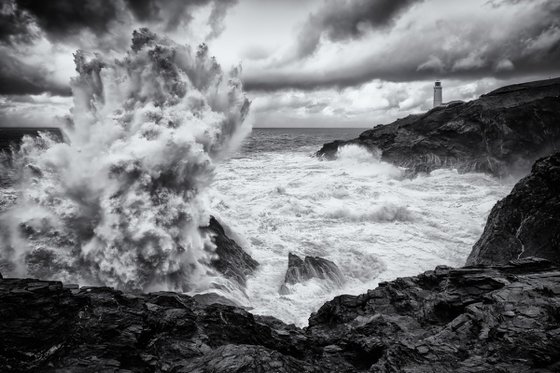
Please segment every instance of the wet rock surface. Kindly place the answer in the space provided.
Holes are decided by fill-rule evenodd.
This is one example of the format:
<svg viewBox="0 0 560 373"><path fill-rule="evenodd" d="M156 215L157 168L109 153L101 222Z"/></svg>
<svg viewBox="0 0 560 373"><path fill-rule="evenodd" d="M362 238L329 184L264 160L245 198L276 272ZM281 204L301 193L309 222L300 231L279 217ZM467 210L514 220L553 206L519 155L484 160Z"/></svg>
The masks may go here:
<svg viewBox="0 0 560 373"><path fill-rule="evenodd" d="M216 252L217 258L213 260L211 264L221 273L226 277L232 279L244 287L246 283L247 276L253 273L258 266L258 262L251 257L247 252L232 239L228 236L220 223L213 217L211 217L208 227L201 228L205 231L209 233L213 236L212 240L216 246Z"/></svg>
<svg viewBox="0 0 560 373"><path fill-rule="evenodd" d="M412 172L427 172L439 168L456 168L461 172L478 171L500 176L511 173L527 172L535 160L560 149L560 78L503 87L469 102L457 102L435 108L426 113L418 115L411 115L387 125L380 125L364 132L356 139L325 144L316 154L326 158L334 158L339 147L349 144L356 144L371 149L379 149L383 160L408 168Z"/></svg>
<svg viewBox="0 0 560 373"><path fill-rule="evenodd" d="M516 184L511 193L494 206L489 216L482 236L475 244L466 264L497 264L506 263L513 259L535 256L547 259L560 264L560 152L551 156L538 160L534 165L530 174Z"/></svg>
<svg viewBox="0 0 560 373"><path fill-rule="evenodd" d="M5 371L78 371L269 372L555 372L560 366L560 267L547 261L527 258L506 265L493 267L437 268L414 277L397 279L359 296L340 296L322 306L310 319L309 328L301 329L270 317L256 316L240 308L217 304L205 305L188 296L174 293L128 294L105 287L91 288L64 287L60 282L26 279L0 279L0 367Z"/></svg>
<svg viewBox="0 0 560 373"><path fill-rule="evenodd" d="M330 280L339 285L343 283L344 277L337 265L331 261L318 257L307 256L303 259L293 253L289 253L288 262L288 266L283 284L280 289L280 294L286 294L290 292L285 285L291 285L309 280L313 278L324 279Z"/></svg>

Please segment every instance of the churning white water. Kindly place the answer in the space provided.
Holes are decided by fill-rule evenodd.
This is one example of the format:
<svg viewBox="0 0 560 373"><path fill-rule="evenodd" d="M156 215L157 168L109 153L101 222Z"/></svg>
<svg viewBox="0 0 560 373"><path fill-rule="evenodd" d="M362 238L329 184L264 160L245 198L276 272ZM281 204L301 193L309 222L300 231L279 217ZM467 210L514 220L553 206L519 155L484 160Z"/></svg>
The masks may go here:
<svg viewBox="0 0 560 373"><path fill-rule="evenodd" d="M213 255L213 245L210 237L198 229L209 221L206 191L211 184L215 163L250 129L244 126L244 119L250 106L243 92L237 67L225 73L203 45L193 49L142 29L134 32L131 48L117 60L78 51L75 55L77 76L72 80L74 103L67 132L70 141L58 144L48 138L26 139L10 161L1 162L0 174L11 181L17 200L0 214L0 269L11 276L49 278L86 284L104 284L127 290L165 290L188 291L203 290L222 279L209 265Z"/></svg>
<svg viewBox="0 0 560 373"><path fill-rule="evenodd" d="M379 282L416 274L439 265L459 266L463 264L472 246L481 234L488 213L497 200L506 195L513 185L512 181L502 181L484 174L459 174L452 170L440 170L411 179L403 177L400 169L378 160L376 156L357 146L343 147L335 161L322 161L310 155L320 147L311 143L327 140L329 136L340 136L345 134L324 130L273 130L255 129L247 147L236 157L217 166L212 196L212 210L228 223L243 245L261 265L255 276L249 279L245 299L239 299L256 313L276 316L284 321L305 325L310 314L326 301L339 294L358 294L375 287ZM342 287L325 280L312 280L291 286L289 295L280 295L278 291L286 271L289 252L326 258L337 264L346 278Z"/></svg>
<svg viewBox="0 0 560 373"><path fill-rule="evenodd" d="M322 303L341 293L359 293L376 286L379 281L415 274L441 264L461 265L481 232L489 210L497 200L507 194L513 184L481 174L461 174L446 169L412 179L404 178L400 169L379 161L376 155L356 146L343 147L335 161L322 161L310 155L326 141L357 136L359 130L254 130L239 152L229 161L226 157L249 129L244 121L250 105L243 92L238 68L225 73L203 45L195 50L143 29L135 33L130 50L119 59L111 60L78 52L75 57L78 74L72 83L74 106L67 134L70 141L59 144L47 138L27 139L9 162L0 162L1 177L10 181L8 189L0 190L0 271L9 276L54 279L86 285L108 285L127 290L173 290L192 293L218 290L258 312L302 325ZM214 248L210 237L198 228L207 224L211 213L218 216L234 237L261 265L242 291L218 274L210 265ZM315 279L288 286L286 295L279 294L290 253L323 257L336 263L345 277L342 285Z"/></svg>

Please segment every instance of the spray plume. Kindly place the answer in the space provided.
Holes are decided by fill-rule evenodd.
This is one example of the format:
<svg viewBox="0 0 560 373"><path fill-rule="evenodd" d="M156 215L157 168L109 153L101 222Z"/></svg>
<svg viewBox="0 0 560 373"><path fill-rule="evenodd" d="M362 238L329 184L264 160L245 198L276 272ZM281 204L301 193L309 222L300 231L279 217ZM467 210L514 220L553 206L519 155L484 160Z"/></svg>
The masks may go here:
<svg viewBox="0 0 560 373"><path fill-rule="evenodd" d="M103 284L129 290L163 289L189 291L206 286L213 249L210 238L198 229L209 221L205 192L212 181L215 160L225 154L248 128L243 123L249 108L239 77L240 69L235 67L229 74L224 73L203 43L197 50L176 44L145 29L133 32L132 47L123 58L111 61L79 51L74 55L78 76L72 80L74 103L67 143L57 143L46 137L25 139L20 149L12 155L12 170L20 170L13 178L19 194L17 203L0 216L0 265L11 274L74 281L84 284Z"/></svg>

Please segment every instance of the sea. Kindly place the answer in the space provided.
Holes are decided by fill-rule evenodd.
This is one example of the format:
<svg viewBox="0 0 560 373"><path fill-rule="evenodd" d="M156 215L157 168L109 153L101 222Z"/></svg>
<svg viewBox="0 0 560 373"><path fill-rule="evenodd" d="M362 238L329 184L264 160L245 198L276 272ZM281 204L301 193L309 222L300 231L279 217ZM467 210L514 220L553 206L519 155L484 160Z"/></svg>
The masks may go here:
<svg viewBox="0 0 560 373"><path fill-rule="evenodd" d="M327 141L356 138L365 128L316 129L312 128L254 128L235 154L217 165L210 195L212 213L226 226L229 233L260 265L257 271L249 277L246 289L235 299L256 314L275 316L285 322L305 326L310 315L325 302L340 294L359 294L375 287L381 282L412 275L443 265L456 267L463 265L473 245L481 235L488 215L494 204L509 193L516 180L500 179L481 173L459 173L453 169L438 170L411 178L405 176L403 170L380 160L378 154L355 145L342 147L333 161L319 159L313 155ZM317 256L334 262L345 276L342 284L320 279L313 279L288 286L288 294L280 294L288 264L289 252L302 257Z"/></svg>

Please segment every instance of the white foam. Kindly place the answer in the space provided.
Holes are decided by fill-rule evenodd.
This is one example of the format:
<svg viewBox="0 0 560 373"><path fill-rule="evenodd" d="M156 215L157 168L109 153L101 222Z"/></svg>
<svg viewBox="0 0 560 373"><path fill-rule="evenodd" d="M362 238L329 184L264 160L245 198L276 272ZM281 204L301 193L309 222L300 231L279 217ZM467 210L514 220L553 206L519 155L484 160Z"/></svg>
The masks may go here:
<svg viewBox="0 0 560 373"><path fill-rule="evenodd" d="M198 230L210 220L205 192L214 175L214 162L230 151L248 130L243 123L249 104L242 91L238 68L225 74L203 45L195 50L144 30L135 33L132 49L118 61L78 51L75 56L78 75L72 82L74 105L68 143L57 144L47 138L26 139L14 158L15 170L21 171L13 180L19 193L17 204L0 215L0 263L10 275L49 278L86 284L103 284L129 290L157 290L201 291L222 280L207 266L213 254L213 245L209 237Z"/></svg>
<svg viewBox="0 0 560 373"><path fill-rule="evenodd" d="M336 161L321 161L304 152L270 153L254 153L251 158L238 158L223 162L217 167L211 205L248 245L247 249L261 265L255 276L248 279L247 305L254 307L253 312L275 316L287 322L305 325L310 313L339 293L358 294L375 287L378 282L415 274L442 265L461 266L481 233L487 214L495 202L509 192L513 182L504 183L484 174L459 174L452 170L441 170L412 179L402 178L402 170L379 160L378 155L354 145L342 148ZM320 256L337 264L346 279L342 286L315 279L290 287L290 294L281 296L278 292L283 280L290 251L300 255Z"/></svg>

